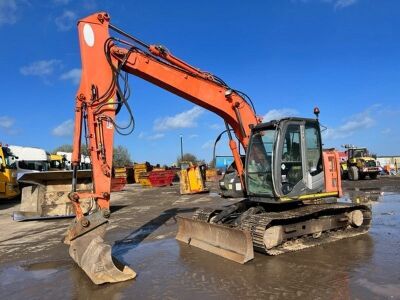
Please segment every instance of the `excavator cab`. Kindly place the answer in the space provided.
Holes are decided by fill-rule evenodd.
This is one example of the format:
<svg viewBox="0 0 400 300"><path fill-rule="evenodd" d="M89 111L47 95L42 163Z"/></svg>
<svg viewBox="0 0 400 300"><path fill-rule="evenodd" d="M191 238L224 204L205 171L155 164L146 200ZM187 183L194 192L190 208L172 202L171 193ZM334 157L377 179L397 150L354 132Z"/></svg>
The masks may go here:
<svg viewBox="0 0 400 300"><path fill-rule="evenodd" d="M321 139L318 121L313 119L288 118L278 121L273 121L257 125L252 131L245 167L247 193L250 199L257 202L274 203L291 200L293 201L298 200L298 196L318 193L323 191L324 185Z"/></svg>

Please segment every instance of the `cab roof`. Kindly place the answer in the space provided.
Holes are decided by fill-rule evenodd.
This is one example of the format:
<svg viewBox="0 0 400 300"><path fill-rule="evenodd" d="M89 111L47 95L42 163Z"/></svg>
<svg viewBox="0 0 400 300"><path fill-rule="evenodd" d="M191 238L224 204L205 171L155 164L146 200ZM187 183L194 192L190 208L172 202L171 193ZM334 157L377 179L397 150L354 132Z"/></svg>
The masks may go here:
<svg viewBox="0 0 400 300"><path fill-rule="evenodd" d="M292 117L286 117L288 118L284 118L277 120L273 120L263 123L261 123L257 125L253 128L253 130L257 130L265 128L272 127L279 125L281 122L292 121L303 122L303 121L307 122L316 123L319 121L317 119L311 118Z"/></svg>

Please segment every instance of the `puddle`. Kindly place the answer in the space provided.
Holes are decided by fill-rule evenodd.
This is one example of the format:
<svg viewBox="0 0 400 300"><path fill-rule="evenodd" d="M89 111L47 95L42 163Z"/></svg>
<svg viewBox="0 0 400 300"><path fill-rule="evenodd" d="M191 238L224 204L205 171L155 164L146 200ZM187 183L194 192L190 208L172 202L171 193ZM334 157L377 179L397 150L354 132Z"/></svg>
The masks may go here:
<svg viewBox="0 0 400 300"><path fill-rule="evenodd" d="M66 274L73 266L73 262L69 260L61 261L51 261L32 263L23 263L18 266L12 266L4 268L0 271L0 293L4 299L9 299L13 298L22 299L27 298L32 299L47 298L45 294L41 294L51 286L56 285L57 287L57 281L62 286Z"/></svg>
<svg viewBox="0 0 400 300"><path fill-rule="evenodd" d="M368 234L300 251L272 257L257 253L254 260L244 265L238 264L199 249L178 242L170 236L176 227L172 227L168 232L163 224L173 216L176 210L166 211L160 214L156 221L149 222L129 234L113 246L113 253L122 261L126 263L138 273L138 277L134 280L116 284L109 284L98 286L93 285L83 272L65 255L65 259L58 261L45 261L33 263L22 262L17 265L0 268L0 293L3 299L52 299L56 298L83 299L242 299L250 298L265 299L295 298L308 299L368 299L395 298L400 296L400 210L400 194L386 192L373 201L373 217L372 228ZM352 192L363 193L368 196L378 194L373 190L352 190L345 196L350 200ZM149 241L148 236L155 232L154 239Z"/></svg>
<svg viewBox="0 0 400 300"><path fill-rule="evenodd" d="M173 239L141 244L131 251L126 252L120 257L126 262L131 262L132 266L139 275L135 282L125 288L124 295L134 295L139 298L178 298L182 299L191 298L229 298L234 299L251 297L273 299L290 296L301 296L339 298L347 297L342 291L348 291L349 279L354 277L354 268L370 259L374 248L372 239L368 235L351 240L338 242L326 247L321 247L283 256L271 257L257 253L254 261L243 266L193 247L178 242ZM318 287L312 284L318 280ZM337 261L337 256L341 258L340 262Z"/></svg>
<svg viewBox="0 0 400 300"><path fill-rule="evenodd" d="M359 279L356 283L373 293L382 297L385 297L393 299L399 299L400 297L400 284L390 284L378 283L372 282L367 279Z"/></svg>
<svg viewBox="0 0 400 300"><path fill-rule="evenodd" d="M343 202L358 203L366 203L368 204L382 201L385 194L386 193L380 190L382 189L376 188L356 188L352 189L347 189L344 194L344 196L339 200Z"/></svg>
<svg viewBox="0 0 400 300"><path fill-rule="evenodd" d="M373 207L373 223L374 225L373 230L382 230L381 226L385 226L385 234L391 234L400 235L400 194L394 193L385 193L383 201ZM399 242L397 246L399 248Z"/></svg>

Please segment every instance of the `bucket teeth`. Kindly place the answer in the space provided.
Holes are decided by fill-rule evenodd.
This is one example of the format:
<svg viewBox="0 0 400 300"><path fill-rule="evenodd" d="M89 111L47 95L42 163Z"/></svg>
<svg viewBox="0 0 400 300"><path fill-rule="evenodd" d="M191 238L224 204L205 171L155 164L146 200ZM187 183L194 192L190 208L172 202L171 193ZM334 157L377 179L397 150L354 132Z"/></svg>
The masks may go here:
<svg viewBox="0 0 400 300"><path fill-rule="evenodd" d="M95 284L112 283L124 281L132 279L136 277L136 273L132 269L118 261L111 253L112 247L105 243L103 239L106 230L107 223L103 223L95 228L80 235L74 238L69 241L70 246L69 253L72 258Z"/></svg>

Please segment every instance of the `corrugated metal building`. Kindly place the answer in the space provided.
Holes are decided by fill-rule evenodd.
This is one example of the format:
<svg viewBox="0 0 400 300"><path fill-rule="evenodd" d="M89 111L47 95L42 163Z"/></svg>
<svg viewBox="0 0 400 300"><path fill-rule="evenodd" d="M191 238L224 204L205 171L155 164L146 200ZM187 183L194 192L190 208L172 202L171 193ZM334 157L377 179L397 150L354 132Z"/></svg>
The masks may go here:
<svg viewBox="0 0 400 300"><path fill-rule="evenodd" d="M395 155L397 156L379 156L378 155L377 160L380 164L380 166L384 166L389 165L393 167L397 164L397 167L400 167L400 155Z"/></svg>

